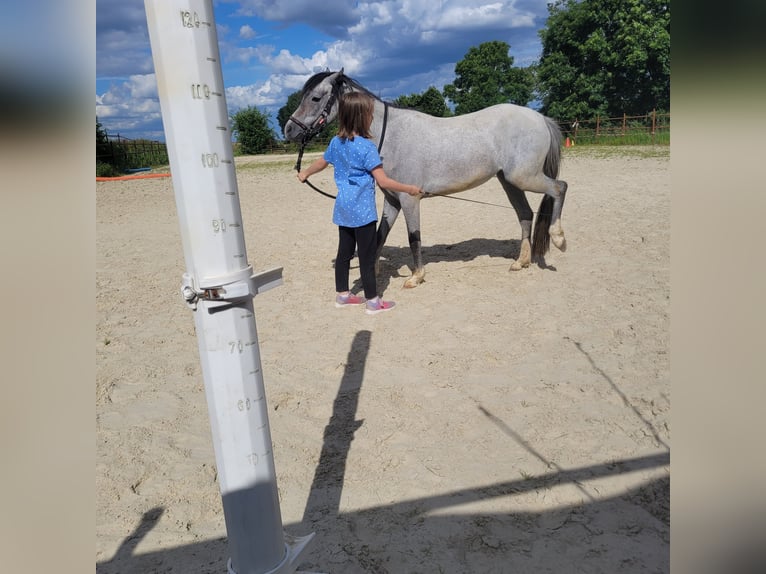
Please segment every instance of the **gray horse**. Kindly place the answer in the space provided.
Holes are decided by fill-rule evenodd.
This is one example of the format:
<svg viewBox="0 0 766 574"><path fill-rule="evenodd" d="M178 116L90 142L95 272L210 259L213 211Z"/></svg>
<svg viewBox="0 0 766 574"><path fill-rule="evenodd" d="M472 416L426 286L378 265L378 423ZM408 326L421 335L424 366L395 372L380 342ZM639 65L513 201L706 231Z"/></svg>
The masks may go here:
<svg viewBox="0 0 766 574"><path fill-rule="evenodd" d="M469 114L447 118L434 117L414 110L401 108L382 101L341 71L314 74L303 86L301 104L285 125L284 132L287 141L302 142L301 155L307 142L337 116L338 98L347 91L363 91L375 98L374 115L371 131L376 142L387 174L396 180L421 186L425 197L452 194L481 185L496 175L517 214L522 231L520 255L509 269L518 270L529 266L533 257L537 260L547 253L550 240L562 251L567 247L560 218L568 183L558 179L562 136L558 126L550 119L531 109L511 104L500 104ZM405 287L414 287L424 280L425 274L421 251L420 222L420 198L383 189L385 199L377 234L377 260L399 212L403 209L414 263L412 275L405 283ZM531 242L533 212L525 196L525 190L545 194L539 207L533 237Z"/></svg>

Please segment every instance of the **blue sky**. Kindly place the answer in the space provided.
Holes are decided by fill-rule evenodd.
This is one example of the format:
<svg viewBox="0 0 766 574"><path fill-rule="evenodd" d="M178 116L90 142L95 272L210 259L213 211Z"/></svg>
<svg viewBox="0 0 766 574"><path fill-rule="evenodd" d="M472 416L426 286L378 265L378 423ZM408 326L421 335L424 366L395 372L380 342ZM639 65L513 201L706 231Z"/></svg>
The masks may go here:
<svg viewBox="0 0 766 574"><path fill-rule="evenodd" d="M454 67L472 47L494 39L507 42L516 66L526 66L539 59L541 48L538 32L547 19L547 0L395 0L372 2L352 0L213 0L229 114L251 105L275 118L277 112L313 73L326 69L337 70L343 67L347 74L384 99L391 100L399 96L420 93L433 86L440 90L455 79ZM96 116L111 135L164 140L143 0L96 0Z"/></svg>

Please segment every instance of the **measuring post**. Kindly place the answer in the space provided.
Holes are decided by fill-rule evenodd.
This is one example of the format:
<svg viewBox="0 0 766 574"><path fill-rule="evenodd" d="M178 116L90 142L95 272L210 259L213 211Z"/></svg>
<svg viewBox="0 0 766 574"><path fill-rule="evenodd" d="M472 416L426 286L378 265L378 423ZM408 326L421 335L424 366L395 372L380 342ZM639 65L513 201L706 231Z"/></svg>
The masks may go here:
<svg viewBox="0 0 766 574"><path fill-rule="evenodd" d="M233 574L279 574L295 572L300 555L307 549L315 534L293 539L283 532L253 303L254 295L282 283L281 267L256 275L248 263L212 0L144 0L187 273L183 274L182 293L188 305L193 309L229 547L228 573Z"/></svg>

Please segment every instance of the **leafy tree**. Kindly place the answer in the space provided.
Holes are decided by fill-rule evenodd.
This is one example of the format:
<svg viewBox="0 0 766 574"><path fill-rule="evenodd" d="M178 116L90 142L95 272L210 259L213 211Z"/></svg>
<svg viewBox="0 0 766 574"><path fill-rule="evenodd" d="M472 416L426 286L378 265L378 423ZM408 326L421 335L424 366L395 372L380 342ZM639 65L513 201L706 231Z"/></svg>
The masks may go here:
<svg viewBox="0 0 766 574"><path fill-rule="evenodd" d="M416 109L427 114L438 117L446 117L452 115L446 103L443 94L431 85L423 94L412 94L408 96L400 96L394 100L394 105Z"/></svg>
<svg viewBox="0 0 766 574"><path fill-rule="evenodd" d="M670 103L670 0L557 0L548 4L549 14L546 27L540 31L542 53L538 69L538 88L543 104L541 112L558 119L565 120L597 116L642 115L654 109L668 110Z"/></svg>
<svg viewBox="0 0 766 574"><path fill-rule="evenodd" d="M249 106L236 112L232 117L232 126L237 134L237 140L241 147L241 152L246 155L253 154L262 153L268 150L275 142L275 136L273 131L269 124L268 116L253 106Z"/></svg>
<svg viewBox="0 0 766 574"><path fill-rule="evenodd" d="M106 177L117 176L127 165L128 157L123 148L110 142L108 134L96 117L96 175Z"/></svg>
<svg viewBox="0 0 766 574"><path fill-rule="evenodd" d="M96 156L107 156L110 152L108 135L102 124L98 120L96 117Z"/></svg>
<svg viewBox="0 0 766 574"><path fill-rule="evenodd" d="M277 119L280 129L280 131L283 135L286 123L298 107L300 105L302 93L301 91L297 91L289 95L286 105L278 110Z"/></svg>
<svg viewBox="0 0 766 574"><path fill-rule="evenodd" d="M463 59L457 63L455 68L456 78L453 84L444 85L444 95L455 104L455 114L460 115L479 110L498 103L512 103L525 106L532 98L533 90L533 77L530 70L513 66L513 57L509 55L510 45L502 41L489 41L481 44L477 47L471 47Z"/></svg>

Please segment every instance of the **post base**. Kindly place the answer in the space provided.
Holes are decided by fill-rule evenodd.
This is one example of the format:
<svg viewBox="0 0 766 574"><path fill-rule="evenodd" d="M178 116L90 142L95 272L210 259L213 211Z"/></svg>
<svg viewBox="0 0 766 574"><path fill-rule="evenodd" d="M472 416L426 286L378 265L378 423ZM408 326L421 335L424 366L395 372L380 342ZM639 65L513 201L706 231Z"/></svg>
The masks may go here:
<svg viewBox="0 0 766 574"><path fill-rule="evenodd" d="M271 570L261 574L321 574L312 572L300 571L296 572L296 568L300 562L299 559L303 553L307 551L311 545L315 536L315 533L300 537L294 537L285 533L284 536L286 540L285 544L286 548L285 556L281 563ZM238 574L232 567L231 557L227 562L227 568L228 574Z"/></svg>

